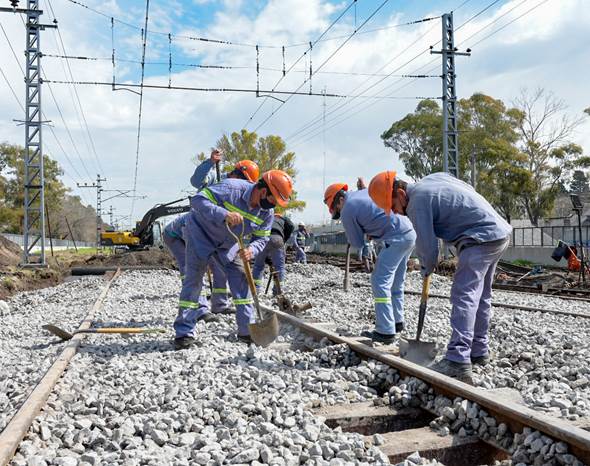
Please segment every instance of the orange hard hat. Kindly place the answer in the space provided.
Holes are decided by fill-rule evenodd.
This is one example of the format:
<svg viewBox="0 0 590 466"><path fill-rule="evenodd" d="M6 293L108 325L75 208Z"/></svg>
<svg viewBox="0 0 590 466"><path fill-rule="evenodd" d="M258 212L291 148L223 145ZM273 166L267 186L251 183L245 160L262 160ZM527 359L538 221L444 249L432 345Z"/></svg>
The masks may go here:
<svg viewBox="0 0 590 466"><path fill-rule="evenodd" d="M325 191L324 196L324 202L328 207L331 214L333 214L332 204L337 193L341 191L348 191L348 185L344 183L335 183L328 186Z"/></svg>
<svg viewBox="0 0 590 466"><path fill-rule="evenodd" d="M273 170L266 171L262 176L262 178L270 190L278 205L282 207L286 207L293 190L293 182L290 176L285 172L281 170Z"/></svg>
<svg viewBox="0 0 590 466"><path fill-rule="evenodd" d="M396 171L386 171L378 174L372 178L368 188L369 195L375 204L379 207L384 210L387 215L389 215L392 209L392 193L396 175Z"/></svg>
<svg viewBox="0 0 590 466"><path fill-rule="evenodd" d="M241 172L246 179L254 184L258 179L260 174L258 165L254 162L250 160L242 160L237 162L234 168L234 170Z"/></svg>

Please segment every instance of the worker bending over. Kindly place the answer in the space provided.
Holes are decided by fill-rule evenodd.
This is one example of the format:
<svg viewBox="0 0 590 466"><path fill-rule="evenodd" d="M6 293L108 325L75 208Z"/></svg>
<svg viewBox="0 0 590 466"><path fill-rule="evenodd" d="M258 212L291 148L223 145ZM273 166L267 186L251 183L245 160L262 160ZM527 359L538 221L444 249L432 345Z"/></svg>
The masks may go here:
<svg viewBox="0 0 590 466"><path fill-rule="evenodd" d="M262 251L269 240L273 217L273 209L275 205L286 206L292 191L292 180L287 174L279 170L269 170L254 184L238 179L227 179L204 189L191 199L191 214L188 218L185 228L186 252L185 277L180 295L179 310L174 326L176 334L175 349L189 348L195 341L195 329L197 321L206 320L209 314L201 310L198 302L207 265L211 258L220 263L225 269L236 310L238 337L241 341L250 342L248 325L251 321L253 314L253 302L244 273L243 260L250 260ZM249 246L245 249L240 258L238 244L228 230L228 225L236 235L244 234L252 236Z"/></svg>
<svg viewBox="0 0 590 466"><path fill-rule="evenodd" d="M309 236L304 223L300 222L296 231L293 243L296 253L295 258L295 262L306 264L307 260L305 250L305 244L306 240Z"/></svg>
<svg viewBox="0 0 590 466"><path fill-rule="evenodd" d="M279 214L275 213L271 229L270 239L263 251L256 257L253 269L253 276L257 289L261 289L262 279L264 272L265 262L269 259L280 282L284 281L285 273L285 244L289 239L294 229L294 226L290 219ZM278 291L273 285L273 295L277 295Z"/></svg>
<svg viewBox="0 0 590 466"><path fill-rule="evenodd" d="M403 291L408 259L414 247L416 235L409 220L401 216L387 216L384 211L373 203L366 189L348 193L348 186L343 183L334 183L327 188L324 195L324 202L328 207L333 219L341 219L349 244L361 252L365 245L365 235L369 235L375 241L381 242L385 245L378 256L371 278L376 317L375 330L363 334L375 341L389 344L393 342L396 334L404 329L404 295Z"/></svg>
<svg viewBox="0 0 590 466"><path fill-rule="evenodd" d="M228 294L226 273L217 261L212 260L209 266L212 277L212 282L211 309L213 313L231 313L231 306ZM216 167L222 160L222 153L218 150L213 150L209 159L204 160L201 164L197 166L190 180L192 186L200 190L208 186L217 182ZM259 167L255 162L248 160L243 160L236 163L232 171L220 174L220 179L233 178L242 179L254 184L259 179Z"/></svg>
<svg viewBox="0 0 590 466"><path fill-rule="evenodd" d="M396 172L388 171L376 175L370 182L369 193L374 202L388 213L392 210L396 214L409 216L417 233L416 252L420 260L423 275L427 276L433 272L438 260L438 238L454 245L458 254L458 263L451 291L451 321L452 333L445 358L431 368L446 375L467 381L471 379L472 363L486 365L489 361L488 331L491 312L491 290L496 266L508 244L512 228L493 208L488 202L469 185L445 173L436 173L425 177L415 184L411 185L397 178Z"/></svg>

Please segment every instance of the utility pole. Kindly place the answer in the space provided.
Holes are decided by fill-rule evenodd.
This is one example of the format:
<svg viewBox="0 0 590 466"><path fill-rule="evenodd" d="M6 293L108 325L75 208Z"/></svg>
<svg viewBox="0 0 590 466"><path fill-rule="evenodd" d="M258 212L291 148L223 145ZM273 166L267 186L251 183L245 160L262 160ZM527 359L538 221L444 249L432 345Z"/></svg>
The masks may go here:
<svg viewBox="0 0 590 466"><path fill-rule="evenodd" d="M326 109L326 93L328 87L324 86L323 93L323 113L322 117L323 131L323 183L322 196L325 191L326 187L326 138L325 133L326 125L325 127ZM325 224L325 213L326 209L322 209L324 222Z"/></svg>
<svg viewBox="0 0 590 466"><path fill-rule="evenodd" d="M471 161L470 159L471 165L471 171L470 169L471 175L471 184L475 191L476 189L476 174L477 176L476 169L476 163L475 148L473 145L471 152Z"/></svg>
<svg viewBox="0 0 590 466"><path fill-rule="evenodd" d="M113 219L114 212L113 210L113 206L111 205L110 204L108 213L109 217L109 225L114 228Z"/></svg>
<svg viewBox="0 0 590 466"><path fill-rule="evenodd" d="M45 249L45 221L44 176L42 138L41 74L40 31L46 28L56 28L56 25L45 25L40 23L40 17L44 11L39 9L39 0L27 0L27 9L18 8L19 0L10 0L12 8L0 7L0 12L26 14L26 47L25 52L26 60L25 83L26 87L25 112L25 123L24 198L24 223L23 227L24 243L22 260L23 266L46 266ZM40 247L40 255L33 254L34 247Z"/></svg>
<svg viewBox="0 0 590 466"><path fill-rule="evenodd" d="M431 54L442 54L442 79L443 125L443 170L458 178L459 176L458 126L457 113L456 79L455 56L470 56L470 48L465 52L458 52L454 45L454 37L453 16L452 12L442 15L442 50L438 51L434 51L431 45Z"/></svg>
<svg viewBox="0 0 590 466"><path fill-rule="evenodd" d="M101 250L101 244L100 240L102 228L102 221L101 217L102 211L102 193L103 191L102 182L106 181L106 178L101 178L99 173L95 182L91 184L84 183L84 184L77 183L78 188L91 188L96 189L97 193L96 221L97 226L96 229L96 244L97 250Z"/></svg>

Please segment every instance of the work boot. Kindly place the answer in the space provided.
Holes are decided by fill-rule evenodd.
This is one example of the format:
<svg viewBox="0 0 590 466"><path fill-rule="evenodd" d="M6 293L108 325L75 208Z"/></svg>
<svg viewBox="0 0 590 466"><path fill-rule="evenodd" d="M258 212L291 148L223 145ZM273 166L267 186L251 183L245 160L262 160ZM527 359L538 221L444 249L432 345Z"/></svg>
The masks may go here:
<svg viewBox="0 0 590 466"><path fill-rule="evenodd" d="M402 333L401 332L405 329L404 322L398 322L395 324L395 328L396 334Z"/></svg>
<svg viewBox="0 0 590 466"><path fill-rule="evenodd" d="M436 363L429 366L429 370L430 369L445 375L449 377L454 378L465 383L473 384L472 377L472 367L471 363L459 363L449 360L445 358Z"/></svg>
<svg viewBox="0 0 590 466"><path fill-rule="evenodd" d="M489 364L491 360L491 358L489 354L485 354L487 355L478 356L474 357L473 356L470 358L473 365L485 366Z"/></svg>
<svg viewBox="0 0 590 466"><path fill-rule="evenodd" d="M219 317L215 315L210 312L204 314L197 319L197 321L202 321L206 323L210 323L219 322Z"/></svg>
<svg viewBox="0 0 590 466"><path fill-rule="evenodd" d="M385 344L391 344L395 342L396 336L395 334L383 334L374 330L372 331L365 331L361 333L361 337L362 336L369 338L373 341Z"/></svg>
<svg viewBox="0 0 590 466"><path fill-rule="evenodd" d="M187 349L191 347L196 344L196 339L190 336L183 336L185 337L175 338L174 342L174 346L175 350L180 350Z"/></svg>
<svg viewBox="0 0 590 466"><path fill-rule="evenodd" d="M216 309L212 311L212 314L221 315L228 315L235 314L235 309L231 307L226 307L224 308Z"/></svg>
<svg viewBox="0 0 590 466"><path fill-rule="evenodd" d="M245 343L249 345L252 344L252 340L250 336L251 335L238 335L237 337L239 342Z"/></svg>

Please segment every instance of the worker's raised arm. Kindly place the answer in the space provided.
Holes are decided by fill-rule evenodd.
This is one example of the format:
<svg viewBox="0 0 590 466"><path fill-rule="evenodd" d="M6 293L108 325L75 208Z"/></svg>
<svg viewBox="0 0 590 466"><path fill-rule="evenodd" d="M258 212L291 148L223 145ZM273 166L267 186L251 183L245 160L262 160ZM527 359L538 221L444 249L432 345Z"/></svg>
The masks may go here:
<svg viewBox="0 0 590 466"><path fill-rule="evenodd" d="M215 164L221 162L221 153L218 151L212 151L210 158L206 159L198 165L190 179L190 182L193 187L200 190L216 182Z"/></svg>

